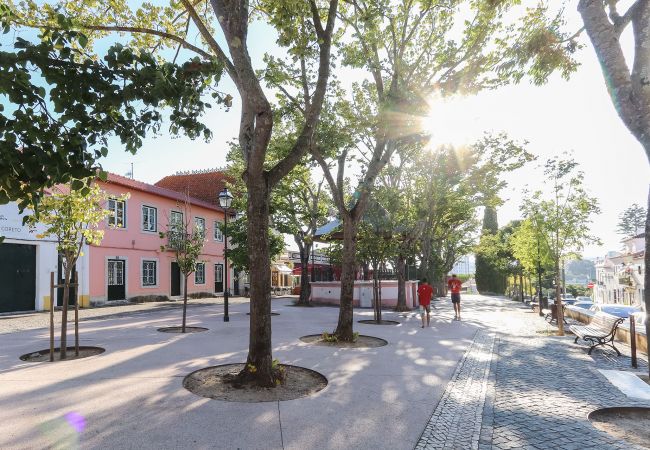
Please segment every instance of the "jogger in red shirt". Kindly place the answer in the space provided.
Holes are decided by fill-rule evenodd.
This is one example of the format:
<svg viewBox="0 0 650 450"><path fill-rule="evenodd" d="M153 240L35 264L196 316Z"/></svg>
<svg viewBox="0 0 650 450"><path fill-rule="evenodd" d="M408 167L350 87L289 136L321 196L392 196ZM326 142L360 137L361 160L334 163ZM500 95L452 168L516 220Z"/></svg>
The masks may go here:
<svg viewBox="0 0 650 450"><path fill-rule="evenodd" d="M423 278L418 290L419 303L422 311L422 328L426 327L425 326L425 311L426 313L426 326L429 326L430 322L430 304L433 292L433 287L427 283L427 279Z"/></svg>
<svg viewBox="0 0 650 450"><path fill-rule="evenodd" d="M455 274L452 274L452 277L448 281L448 287L451 292L451 298L454 309L455 315L455 320L461 320L460 313L461 315L460 297L460 293L462 285L462 282L457 278Z"/></svg>

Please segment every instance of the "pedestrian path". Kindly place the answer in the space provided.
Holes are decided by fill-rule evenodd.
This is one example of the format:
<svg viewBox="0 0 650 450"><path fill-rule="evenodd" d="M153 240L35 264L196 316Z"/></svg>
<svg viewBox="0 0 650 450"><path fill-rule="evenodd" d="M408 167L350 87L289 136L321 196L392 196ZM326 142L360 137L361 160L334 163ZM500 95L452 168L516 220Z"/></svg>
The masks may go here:
<svg viewBox="0 0 650 450"><path fill-rule="evenodd" d="M485 401L494 343L494 336L479 329L471 346L463 357L415 448L418 449L477 448L481 429L482 409Z"/></svg>
<svg viewBox="0 0 650 450"><path fill-rule="evenodd" d="M587 417L590 412L603 407L626 406L650 406L650 401L628 397L606 378L598 369L620 370L631 366L627 355L614 358L611 354L598 350L587 356L586 347L575 344L570 336L564 337L547 336L539 332L547 331L548 325L529 310L510 300L478 297L473 300L464 300L464 319L479 328L473 343L458 366L440 401L437 405L415 449L546 449L551 448L574 449L638 449L634 445L611 436L593 427ZM641 361L643 369L647 374L647 362Z"/></svg>

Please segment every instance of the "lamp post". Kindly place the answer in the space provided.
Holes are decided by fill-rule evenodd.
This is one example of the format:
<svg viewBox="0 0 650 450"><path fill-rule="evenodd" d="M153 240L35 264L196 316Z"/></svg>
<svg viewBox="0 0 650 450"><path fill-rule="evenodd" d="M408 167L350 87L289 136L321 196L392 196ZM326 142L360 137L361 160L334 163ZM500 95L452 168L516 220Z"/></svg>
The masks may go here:
<svg viewBox="0 0 650 450"><path fill-rule="evenodd" d="M229 322L229 314L228 310L229 296L228 273L228 256L227 258L228 246L227 226L228 218L228 210L231 205L233 197L226 187L219 194L218 198L220 206L224 209L224 260L225 264L224 285L224 322Z"/></svg>

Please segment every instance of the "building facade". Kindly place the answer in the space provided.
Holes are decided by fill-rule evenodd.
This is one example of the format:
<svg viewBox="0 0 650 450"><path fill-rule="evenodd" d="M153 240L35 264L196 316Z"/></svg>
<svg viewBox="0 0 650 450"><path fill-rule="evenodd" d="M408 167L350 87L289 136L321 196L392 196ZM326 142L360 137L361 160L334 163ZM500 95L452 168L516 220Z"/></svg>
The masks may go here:
<svg viewBox="0 0 650 450"><path fill-rule="evenodd" d="M596 282L594 286L594 301L600 303L619 303L629 305L644 306L644 296L645 288L644 284L645 264L644 260L645 254L645 237L642 233L623 241L624 248L622 252L611 252L604 258L596 261Z"/></svg>
<svg viewBox="0 0 650 450"><path fill-rule="evenodd" d="M161 238L161 234L183 223L189 223L192 230L200 229L204 233L205 243L194 273L189 276L187 283L189 294L214 295L223 294L225 288L224 255L224 237L218 225L224 221L224 212L219 206L176 191L137 181L110 173L107 180L97 182L110 196L108 203L109 215L103 226L105 234L101 245L90 247L90 294L92 304L99 304L120 300L142 301L180 298L183 292L184 278L175 260L175 252L169 249L171 243L166 238ZM227 278L230 289L232 289L232 273Z"/></svg>
<svg viewBox="0 0 650 450"><path fill-rule="evenodd" d="M0 205L0 235L5 239L0 245L0 284L3 288L0 292L0 313L6 313L49 309L51 304L50 286L52 273L56 284L63 282L62 267L58 255L57 246L55 238L40 239L36 236L44 231L44 227L39 225L32 229L23 223L24 214L20 213L16 203ZM80 285L73 291L73 295L78 293L80 306L87 306L89 301L89 269L88 250L86 246L76 265ZM55 306L62 306L63 296L63 289L54 289ZM74 304L74 297L71 295L71 303Z"/></svg>

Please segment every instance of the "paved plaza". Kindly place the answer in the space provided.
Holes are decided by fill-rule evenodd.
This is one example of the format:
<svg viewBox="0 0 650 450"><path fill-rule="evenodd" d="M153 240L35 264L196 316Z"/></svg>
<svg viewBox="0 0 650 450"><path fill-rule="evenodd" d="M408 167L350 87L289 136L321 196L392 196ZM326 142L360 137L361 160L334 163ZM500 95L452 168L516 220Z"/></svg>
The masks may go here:
<svg viewBox="0 0 650 450"><path fill-rule="evenodd" d="M539 333L553 328L522 305L505 299L477 296L465 296L462 322L455 321L449 300L437 301L431 328L421 329L417 314L385 312L383 318L401 321L396 327L355 324L356 331L388 340L386 347L366 349L343 349L313 346L299 341L299 336L334 330L339 310L331 307L298 308L291 306L291 299L274 299L273 334L274 356L284 363L311 368L326 376L330 384L314 396L285 402L253 403L230 403L198 397L182 388L182 377L201 367L245 361L248 337L248 304L242 298L231 306L231 322L223 323L223 305L208 298L194 303L188 310L188 324L210 328L208 332L178 335L156 332L157 327L179 324L180 308L167 304L85 310L80 326L83 345L103 346L107 352L94 357L57 363L23 363L17 356L47 347L47 329L42 328L42 314L0 319L0 448L17 449L51 448L238 449L290 449L559 448L636 448L591 427L586 414L602 406L646 405L650 403L628 398L609 382L597 369L628 369L629 357L614 358L597 350L589 357L584 346L573 344L572 337L552 337ZM372 310L355 310L355 320L372 318Z"/></svg>

